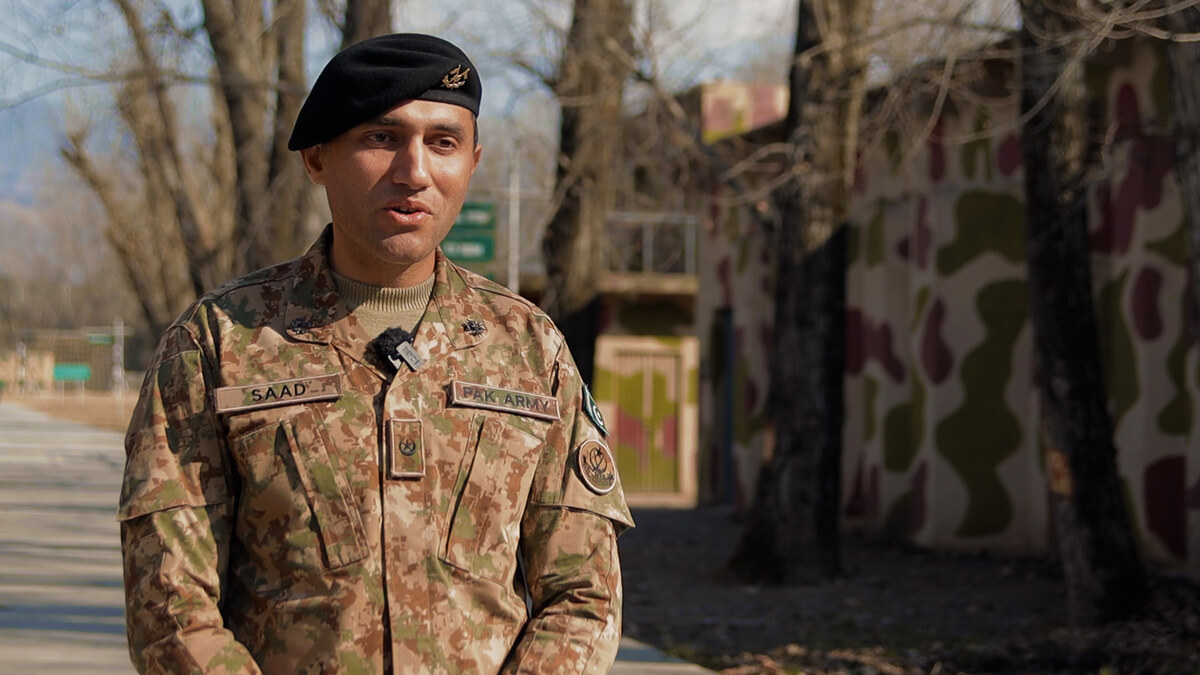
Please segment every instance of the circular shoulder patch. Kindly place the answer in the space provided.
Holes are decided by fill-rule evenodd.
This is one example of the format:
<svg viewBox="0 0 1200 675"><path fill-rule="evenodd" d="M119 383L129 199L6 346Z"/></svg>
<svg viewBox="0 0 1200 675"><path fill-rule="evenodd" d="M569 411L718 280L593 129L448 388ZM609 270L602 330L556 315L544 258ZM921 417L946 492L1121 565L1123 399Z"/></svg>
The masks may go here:
<svg viewBox="0 0 1200 675"><path fill-rule="evenodd" d="M616 484L616 470L615 461L609 448L599 441L589 440L580 445L577 451L577 463L580 476L585 485L596 494L603 495L612 491Z"/></svg>

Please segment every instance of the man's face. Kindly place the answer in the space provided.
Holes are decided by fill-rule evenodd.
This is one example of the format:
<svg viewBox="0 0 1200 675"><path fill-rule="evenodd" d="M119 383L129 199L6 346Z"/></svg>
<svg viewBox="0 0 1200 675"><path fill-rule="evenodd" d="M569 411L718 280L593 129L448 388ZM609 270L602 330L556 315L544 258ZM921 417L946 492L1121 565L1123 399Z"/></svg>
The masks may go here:
<svg viewBox="0 0 1200 675"><path fill-rule="evenodd" d="M461 106L421 100L406 101L374 120L350 129L332 140L301 151L310 178L325 189L332 216L334 235L331 256L334 270L350 278L377 286L407 286L423 281L433 270L435 249L445 237L461 209L470 180L480 160L481 148L475 143L472 113Z"/></svg>

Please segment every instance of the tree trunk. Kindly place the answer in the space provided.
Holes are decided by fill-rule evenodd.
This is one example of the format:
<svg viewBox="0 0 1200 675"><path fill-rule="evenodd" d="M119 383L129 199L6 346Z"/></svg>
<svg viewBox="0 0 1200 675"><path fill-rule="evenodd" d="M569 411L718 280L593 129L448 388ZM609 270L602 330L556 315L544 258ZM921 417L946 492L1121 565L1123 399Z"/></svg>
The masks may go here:
<svg viewBox="0 0 1200 675"><path fill-rule="evenodd" d="M391 3L387 0L347 0L342 29L341 49L370 37L386 34L392 32L392 22Z"/></svg>
<svg viewBox="0 0 1200 675"><path fill-rule="evenodd" d="M549 223L542 243L548 280L543 307L559 323L585 380L590 382L593 366L591 357L599 325L599 284L606 267L605 221L613 200L623 87L633 68L632 7L631 0L575 0L573 18L561 60L555 90L561 109L559 161L556 177L557 208Z"/></svg>
<svg viewBox="0 0 1200 675"><path fill-rule="evenodd" d="M1083 56L1067 38L1073 27L1064 15L1056 13L1039 0L1020 0L1022 15L1021 109L1025 120L1021 142L1025 172L1027 245L1031 305L1047 464L1054 469L1051 482L1071 622L1077 625L1093 625L1127 618L1144 603L1146 587L1144 570L1132 537L1116 465L1116 455L1103 378L1092 293L1085 179L1088 131Z"/></svg>
<svg viewBox="0 0 1200 675"><path fill-rule="evenodd" d="M275 0L273 33L276 37L278 64L272 136L268 174L271 197L271 208L266 217L270 233L275 261L301 254L311 235L305 228L310 212L312 187L298 158L286 146L305 96L304 47L304 33L307 23L306 0Z"/></svg>
<svg viewBox="0 0 1200 675"><path fill-rule="evenodd" d="M216 225L211 219L180 148L181 137L167 79L161 68L161 60L152 47L151 37L137 7L129 0L114 0L124 19L133 41L133 48L142 74L125 83L122 93L132 95L120 97L118 104L123 119L134 137L147 193L158 197L150 212L170 205L177 230L184 246L189 279L196 294L224 280L205 261L217 243Z"/></svg>
<svg viewBox="0 0 1200 675"><path fill-rule="evenodd" d="M1200 335L1200 81L1195 74L1200 73L1200 42L1173 40L1166 45L1170 75L1170 91L1172 99L1172 128L1173 132L1176 176L1180 189L1185 214L1188 248L1188 266L1192 299L1192 329L1196 335ZM1200 8L1190 7L1169 13L1163 18L1162 27L1174 33L1185 34L1200 34Z"/></svg>
<svg viewBox="0 0 1200 675"><path fill-rule="evenodd" d="M234 236L238 251L235 273L257 269L274 261L266 216L270 209L268 131L268 88L271 78L262 37L264 33L263 4L257 0L203 0L204 25L212 47L233 135L237 181L237 203Z"/></svg>
<svg viewBox="0 0 1200 675"><path fill-rule="evenodd" d="M761 469L746 531L730 564L735 573L745 581L780 583L813 581L842 574L839 535L841 437L844 412L843 386L846 249L844 229L865 86L866 54L862 45L849 41L873 13L871 0L800 0L795 55L790 76L791 97L786 125L793 154L793 175L773 197L779 222L776 237L775 319L770 413L776 441L774 454Z"/></svg>
<svg viewBox="0 0 1200 675"><path fill-rule="evenodd" d="M108 226L103 230L105 239L113 249L122 271L135 295L147 326L156 335L164 331L174 319L186 296L187 281L174 263L180 256L163 255L156 259L150 255L151 251L163 252L172 250L146 241L146 235L155 233L138 227L141 223L136 214L131 213L122 200L108 173L96 166L82 150L84 139L76 134L68 134L67 143L61 150L61 155L76 171L95 194L108 219Z"/></svg>
<svg viewBox="0 0 1200 675"><path fill-rule="evenodd" d="M264 4L259 0L203 0L205 26L213 51L235 149L237 204L234 237L238 252L236 273L260 268L298 254L309 238L303 224L308 213L309 191L299 160L286 149L286 143L305 94L304 39L307 15L305 0L274 0L269 23L264 20ZM347 0L343 28L343 46L390 30L391 16L389 0Z"/></svg>

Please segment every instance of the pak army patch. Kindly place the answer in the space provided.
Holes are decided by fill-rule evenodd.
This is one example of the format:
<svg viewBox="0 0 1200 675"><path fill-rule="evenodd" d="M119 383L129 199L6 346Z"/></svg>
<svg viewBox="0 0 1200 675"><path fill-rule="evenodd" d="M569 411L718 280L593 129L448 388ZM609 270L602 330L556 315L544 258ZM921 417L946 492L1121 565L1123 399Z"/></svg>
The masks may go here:
<svg viewBox="0 0 1200 675"><path fill-rule="evenodd" d="M552 421L560 419L560 415L557 400L553 397L455 380L450 387L450 404L506 412Z"/></svg>
<svg viewBox="0 0 1200 675"><path fill-rule="evenodd" d="M603 416L599 408L591 394L589 389L585 383L583 389L584 398L583 403L584 412L597 428L606 438L609 434L606 428Z"/></svg>
<svg viewBox="0 0 1200 675"><path fill-rule="evenodd" d="M590 490L599 495L605 495L612 491L616 484L616 468L615 461L609 448L604 444L595 440L589 440L581 444L577 451L577 468L581 479Z"/></svg>

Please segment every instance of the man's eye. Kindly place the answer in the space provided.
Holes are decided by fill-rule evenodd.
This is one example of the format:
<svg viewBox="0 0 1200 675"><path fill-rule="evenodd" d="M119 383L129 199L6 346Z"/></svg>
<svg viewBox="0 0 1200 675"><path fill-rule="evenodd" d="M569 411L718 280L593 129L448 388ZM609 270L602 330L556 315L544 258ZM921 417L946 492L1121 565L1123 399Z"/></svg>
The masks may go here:
<svg viewBox="0 0 1200 675"><path fill-rule="evenodd" d="M438 138L433 141L432 145L442 149L454 149L457 145L456 141L450 138Z"/></svg>
<svg viewBox="0 0 1200 675"><path fill-rule="evenodd" d="M367 141L373 144L384 144L390 141L390 136L385 133L380 132L368 134L366 138Z"/></svg>

